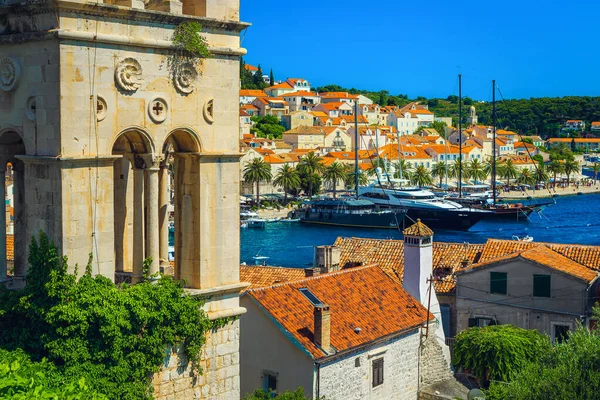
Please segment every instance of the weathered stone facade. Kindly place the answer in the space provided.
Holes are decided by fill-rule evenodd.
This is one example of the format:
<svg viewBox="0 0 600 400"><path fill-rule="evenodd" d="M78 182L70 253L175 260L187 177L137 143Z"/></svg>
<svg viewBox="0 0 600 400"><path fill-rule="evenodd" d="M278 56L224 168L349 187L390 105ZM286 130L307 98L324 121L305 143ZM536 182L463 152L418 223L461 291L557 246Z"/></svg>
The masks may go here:
<svg viewBox="0 0 600 400"><path fill-rule="evenodd" d="M402 399L411 400L417 398L418 385L419 359L418 354L420 334L418 329L414 330L396 338L376 344L333 360L329 363L321 365L319 373L319 388L314 393L327 399L361 400L366 399L376 400L381 399ZM373 387L372 361L383 357L384 363L384 379L383 384Z"/></svg>
<svg viewBox="0 0 600 400"><path fill-rule="evenodd" d="M208 398L230 400L238 400L240 396L239 355L239 321L235 321L223 328L208 334L206 345L203 347L200 366L203 370L201 375L192 371L181 345L171 348L166 358L162 371L154 376L153 384L154 388L154 399L159 400L186 399L204 399ZM217 379L212 379L213 375Z"/></svg>
<svg viewBox="0 0 600 400"><path fill-rule="evenodd" d="M152 258L150 273L168 267L168 205L172 201L175 211L175 278L182 279L193 294L207 298L205 309L211 318L235 316L245 312L239 305L239 292L244 286L239 283L239 57L246 52L240 46L239 32L249 25L239 22L239 0L164 0L145 2L134 0L83 1L79 0L31 1L0 0L0 178L8 161L14 165L15 187L15 263L13 285L17 286L26 273L28 240L43 229L67 258L72 271L77 263L82 274L90 252L94 255L93 272L114 279L116 274L127 274L134 281L141 277L143 259ZM211 333L203 363L208 364L203 378L192 389L181 383L168 385L179 398L195 397L240 398L237 366L226 365L238 351L237 322L231 327ZM172 37L177 25L191 20L200 23L212 57L193 66L176 58ZM174 196L170 198L168 173L174 176Z"/></svg>
<svg viewBox="0 0 600 400"><path fill-rule="evenodd" d="M423 337L420 352L420 385L428 385L449 379L454 377L452 371L449 367L451 360L447 359L447 352L441 346L436 334L437 329L443 328L432 322L429 327L429 337Z"/></svg>

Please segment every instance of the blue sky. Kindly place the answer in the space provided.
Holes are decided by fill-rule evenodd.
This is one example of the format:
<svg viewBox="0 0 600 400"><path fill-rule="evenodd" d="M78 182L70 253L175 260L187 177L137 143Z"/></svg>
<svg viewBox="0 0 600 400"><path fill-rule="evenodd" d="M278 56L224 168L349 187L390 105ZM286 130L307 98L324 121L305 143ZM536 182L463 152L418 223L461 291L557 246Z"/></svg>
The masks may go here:
<svg viewBox="0 0 600 400"><path fill-rule="evenodd" d="M342 86L376 90L387 89L393 94L404 93L410 96L443 97L457 93L457 73L463 73L463 95L480 100L491 100L491 80L495 78L505 98L579 95L600 96L600 28L595 19L600 13L600 1L580 0L572 2L552 0L454 1L441 0L419 1L380 0L376 1L338 0L303 1L241 0L241 19L254 24L245 33L242 44L248 51L246 62L261 65L267 72L272 66L276 78L301 77L308 79L313 86L334 83Z"/></svg>

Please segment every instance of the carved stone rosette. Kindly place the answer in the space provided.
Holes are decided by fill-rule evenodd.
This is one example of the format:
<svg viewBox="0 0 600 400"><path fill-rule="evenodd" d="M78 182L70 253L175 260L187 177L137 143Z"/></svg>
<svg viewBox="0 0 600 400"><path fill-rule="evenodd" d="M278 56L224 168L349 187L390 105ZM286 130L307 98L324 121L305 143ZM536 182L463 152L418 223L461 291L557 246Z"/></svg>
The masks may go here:
<svg viewBox="0 0 600 400"><path fill-rule="evenodd" d="M115 79L116 85L124 91L133 92L138 89L143 81L142 68L138 61L133 58L126 58L117 65L115 72Z"/></svg>
<svg viewBox="0 0 600 400"><path fill-rule="evenodd" d="M203 115L205 120L211 125L214 121L214 100L213 98L209 98L204 104L203 109Z"/></svg>
<svg viewBox="0 0 600 400"><path fill-rule="evenodd" d="M192 92L195 88L194 84L197 78L198 74L195 68L192 64L187 63L178 67L174 77L174 84L177 90L184 94L188 94Z"/></svg>
<svg viewBox="0 0 600 400"><path fill-rule="evenodd" d="M20 68L17 62L13 58L9 57L0 57L0 89L6 92L9 92L15 89L17 83L20 77Z"/></svg>

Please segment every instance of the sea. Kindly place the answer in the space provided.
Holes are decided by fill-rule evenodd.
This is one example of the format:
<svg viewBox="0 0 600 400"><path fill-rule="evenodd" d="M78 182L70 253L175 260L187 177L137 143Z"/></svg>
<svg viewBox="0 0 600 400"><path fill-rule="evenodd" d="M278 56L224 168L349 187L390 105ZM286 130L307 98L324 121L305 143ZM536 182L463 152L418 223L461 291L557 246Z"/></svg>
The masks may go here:
<svg viewBox="0 0 600 400"><path fill-rule="evenodd" d="M554 198L556 204L551 204L540 213L534 213L525 221L509 221L505 220L481 221L466 231L436 230L433 241L460 243L485 243L488 238L506 239L511 240L514 235L528 235L534 238L534 242L550 242L574 244L600 245L600 194L585 194L583 195L562 196ZM241 261L249 265L255 265L255 256L265 256L267 265L300 268L305 268L312 265L314 247L321 245L332 245L338 237L357 237L387 239L402 239L402 233L396 230L363 229L304 224L297 222L274 222L266 224L265 229L241 229Z"/></svg>

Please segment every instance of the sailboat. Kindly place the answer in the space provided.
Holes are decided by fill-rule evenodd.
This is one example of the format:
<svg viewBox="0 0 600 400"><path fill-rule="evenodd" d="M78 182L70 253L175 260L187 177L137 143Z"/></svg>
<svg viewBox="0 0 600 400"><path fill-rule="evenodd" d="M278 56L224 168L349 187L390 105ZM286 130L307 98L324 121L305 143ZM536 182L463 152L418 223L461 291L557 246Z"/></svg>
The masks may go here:
<svg viewBox="0 0 600 400"><path fill-rule="evenodd" d="M311 224L360 228L397 229L403 229L404 218L406 214L406 208L398 208L382 210L380 206L367 199L359 199L359 179L358 156L359 149L358 114L358 102L355 100L355 170L354 174L355 182L355 196L335 199L324 199L310 200L303 203L301 208L295 212L295 218L299 218L300 222Z"/></svg>
<svg viewBox="0 0 600 400"><path fill-rule="evenodd" d="M530 214L534 212L539 212L545 207L554 202L552 201L541 201L531 202L527 205L520 202L511 203L505 202L498 202L497 197L497 173L496 162L497 158L496 151L496 100L495 96L496 88L496 81L492 79L492 126L493 130L492 145L492 155L491 200L488 191L485 195L465 197L459 196L459 198L453 200L458 203L473 209L478 209L490 211L489 218L496 219L527 220ZM458 140L462 143L462 139Z"/></svg>

